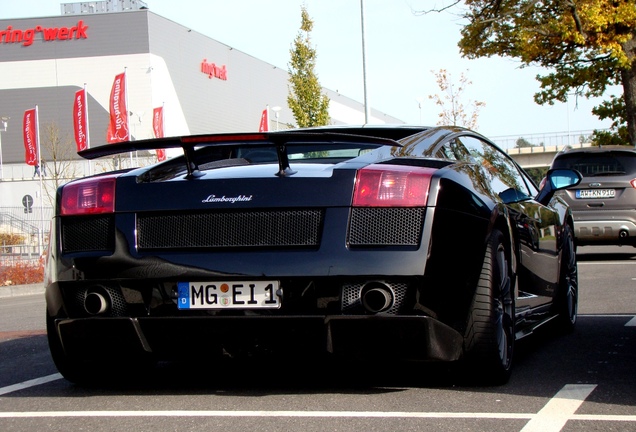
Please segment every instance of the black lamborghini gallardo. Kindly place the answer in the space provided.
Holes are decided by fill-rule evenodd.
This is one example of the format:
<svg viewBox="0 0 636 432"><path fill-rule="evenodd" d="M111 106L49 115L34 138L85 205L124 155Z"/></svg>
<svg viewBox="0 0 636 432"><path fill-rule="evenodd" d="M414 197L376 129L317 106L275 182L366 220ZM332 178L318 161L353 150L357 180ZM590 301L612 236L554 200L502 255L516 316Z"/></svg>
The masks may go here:
<svg viewBox="0 0 636 432"><path fill-rule="evenodd" d="M131 151L182 148L182 155L148 167L101 174L69 182L58 189L46 269L47 328L51 353L58 369L69 381L86 382L103 376L105 370L117 372L151 367L154 361L188 358L212 360L244 353L268 355L324 354L335 357L417 361L444 361L467 365L494 383L503 383L509 378L515 341L550 319L572 329L577 317L577 267L570 210L553 192L579 183L580 173L568 169L549 172L540 189L516 163L483 135L457 127L417 128L394 126L316 128L264 133L197 135L100 146L80 153L90 159Z"/></svg>

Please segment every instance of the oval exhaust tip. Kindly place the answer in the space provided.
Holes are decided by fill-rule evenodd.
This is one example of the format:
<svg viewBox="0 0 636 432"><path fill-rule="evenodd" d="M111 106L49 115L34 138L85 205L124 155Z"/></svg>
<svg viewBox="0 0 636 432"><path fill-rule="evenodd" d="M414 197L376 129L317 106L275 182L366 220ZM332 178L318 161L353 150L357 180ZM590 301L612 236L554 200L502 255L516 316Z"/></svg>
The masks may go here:
<svg viewBox="0 0 636 432"><path fill-rule="evenodd" d="M369 284L362 290L361 301L363 306L368 312L375 313L386 311L393 305L394 299L394 294L391 288L385 284L376 282Z"/></svg>
<svg viewBox="0 0 636 432"><path fill-rule="evenodd" d="M87 313L91 315L97 315L105 313L109 310L109 301L101 294L97 292L88 292L86 296L84 303L84 307Z"/></svg>

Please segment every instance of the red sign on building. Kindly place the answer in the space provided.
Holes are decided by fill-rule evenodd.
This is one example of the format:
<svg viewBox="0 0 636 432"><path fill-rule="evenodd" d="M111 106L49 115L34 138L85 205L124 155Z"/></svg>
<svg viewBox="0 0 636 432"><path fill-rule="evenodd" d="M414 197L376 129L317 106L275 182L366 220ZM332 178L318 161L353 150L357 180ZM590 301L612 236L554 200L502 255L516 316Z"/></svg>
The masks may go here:
<svg viewBox="0 0 636 432"><path fill-rule="evenodd" d="M39 25L25 30L19 29L15 29L10 25L5 29L0 31L0 44L7 44L20 43L24 46L31 46L35 40L41 38L42 41L68 40L87 39L88 37L87 33L88 27L82 20L79 20L76 26L68 27L43 27Z"/></svg>
<svg viewBox="0 0 636 432"><path fill-rule="evenodd" d="M206 58L201 63L200 69L202 73L206 74L211 79L214 77L223 80L227 80L227 69L225 65L221 66L218 66L214 63L208 63Z"/></svg>

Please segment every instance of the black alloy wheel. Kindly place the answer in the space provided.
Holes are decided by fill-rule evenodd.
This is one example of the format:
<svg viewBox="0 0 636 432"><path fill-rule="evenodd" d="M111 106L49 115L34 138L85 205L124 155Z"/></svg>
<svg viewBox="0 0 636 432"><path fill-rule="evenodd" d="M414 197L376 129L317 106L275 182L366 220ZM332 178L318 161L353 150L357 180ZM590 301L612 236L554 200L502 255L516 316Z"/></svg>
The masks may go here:
<svg viewBox="0 0 636 432"><path fill-rule="evenodd" d="M573 331L577 320L578 310L578 270L573 232L571 226L566 224L564 227L559 286L555 303L556 310L560 326L564 331L569 332Z"/></svg>
<svg viewBox="0 0 636 432"><path fill-rule="evenodd" d="M507 383L510 376L513 357L515 335L514 326L514 296L509 261L509 255L504 243L504 237L501 231L495 229L491 234L487 245L481 272L469 313L466 332L464 340L467 366L470 373L469 379L496 385Z"/></svg>

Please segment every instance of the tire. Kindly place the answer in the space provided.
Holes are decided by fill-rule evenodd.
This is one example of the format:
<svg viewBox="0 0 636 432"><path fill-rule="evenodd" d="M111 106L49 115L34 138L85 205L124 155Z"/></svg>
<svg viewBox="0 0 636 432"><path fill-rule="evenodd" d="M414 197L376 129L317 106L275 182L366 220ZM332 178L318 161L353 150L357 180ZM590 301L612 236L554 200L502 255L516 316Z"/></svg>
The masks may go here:
<svg viewBox="0 0 636 432"><path fill-rule="evenodd" d="M464 340L464 347L467 370L470 374L467 378L471 380L497 385L505 384L510 377L513 358L515 336L514 323L514 296L508 254L501 231L495 229L491 234L487 246L478 283L470 308Z"/></svg>
<svg viewBox="0 0 636 432"><path fill-rule="evenodd" d="M576 323L578 312L578 270L575 245L573 232L571 226L566 224L564 228L560 276L559 285L554 302L559 328L566 332L573 332Z"/></svg>

